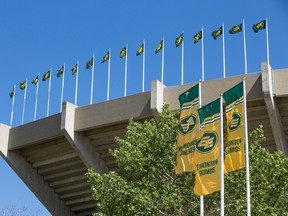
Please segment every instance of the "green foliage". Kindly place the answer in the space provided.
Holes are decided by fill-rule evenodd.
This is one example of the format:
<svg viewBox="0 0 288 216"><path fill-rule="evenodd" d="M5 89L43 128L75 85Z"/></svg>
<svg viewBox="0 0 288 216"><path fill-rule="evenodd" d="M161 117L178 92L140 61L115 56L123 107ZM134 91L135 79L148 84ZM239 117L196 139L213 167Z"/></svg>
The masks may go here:
<svg viewBox="0 0 288 216"><path fill-rule="evenodd" d="M118 172L112 172L102 175L96 173L91 170L86 174L92 189L93 196L97 202L98 207L95 215L99 216L146 215L177 215L181 216L192 215L199 215L199 198L193 194L194 180L194 173L186 173L179 175L175 174L176 149L178 118L178 114L170 111L168 106L164 106L158 122L153 119L147 120L143 123L138 123L131 120L127 129L126 136L124 139L116 138L119 148L109 151L114 157L119 168ZM249 143L250 147L251 199L251 205L252 215L287 215L286 208L288 205L288 193L286 189L288 182L288 159L279 152L271 154L266 150L260 147L260 143L265 139L262 126L250 133L250 139ZM245 169L225 174L225 213L228 215L246 215L246 174ZM219 193L215 193L204 197L205 215L219 215L220 202Z"/></svg>

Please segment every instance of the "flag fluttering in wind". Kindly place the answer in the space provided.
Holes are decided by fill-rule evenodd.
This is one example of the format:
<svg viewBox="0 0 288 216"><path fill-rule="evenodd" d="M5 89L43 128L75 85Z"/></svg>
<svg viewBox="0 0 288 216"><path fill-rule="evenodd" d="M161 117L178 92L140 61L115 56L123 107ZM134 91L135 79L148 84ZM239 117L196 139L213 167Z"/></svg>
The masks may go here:
<svg viewBox="0 0 288 216"><path fill-rule="evenodd" d="M73 75L78 72L78 64L77 64L72 68L71 72L72 70L72 75ZM87 64L88 64L88 63L87 62ZM87 66L86 67L87 69Z"/></svg>
<svg viewBox="0 0 288 216"><path fill-rule="evenodd" d="M86 64L86 69L90 69L93 65L94 61L93 56Z"/></svg>
<svg viewBox="0 0 288 216"><path fill-rule="evenodd" d="M108 51L103 58L101 62L102 63L107 62L105 61L109 60L110 56L110 52Z"/></svg>
<svg viewBox="0 0 288 216"><path fill-rule="evenodd" d="M50 70L46 72L43 76L42 81L45 81L50 78Z"/></svg>
<svg viewBox="0 0 288 216"><path fill-rule="evenodd" d="M230 34L234 34L238 33L242 31L242 23L240 24L238 24L232 27L229 31Z"/></svg>
<svg viewBox="0 0 288 216"><path fill-rule="evenodd" d="M60 77L64 72L64 64L57 72L57 77Z"/></svg>
<svg viewBox="0 0 288 216"><path fill-rule="evenodd" d="M35 85L37 85L37 84L39 81L39 75L37 75L37 76L31 83Z"/></svg>
<svg viewBox="0 0 288 216"><path fill-rule="evenodd" d="M194 35L193 40L194 40L194 44L198 43L202 38L202 31L199 31L198 33Z"/></svg>
<svg viewBox="0 0 288 216"><path fill-rule="evenodd" d="M126 46L120 51L120 58L122 58L126 56L127 49Z"/></svg>
<svg viewBox="0 0 288 216"><path fill-rule="evenodd" d="M156 54L162 50L163 46L163 40L161 40L159 44L158 44L156 48L155 53Z"/></svg>
<svg viewBox="0 0 288 216"><path fill-rule="evenodd" d="M144 51L144 42L138 49L136 55L137 56L141 55Z"/></svg>
<svg viewBox="0 0 288 216"><path fill-rule="evenodd" d="M216 40L218 36L222 35L223 32L222 27L221 25L221 27L214 31L212 33L213 38Z"/></svg>
<svg viewBox="0 0 288 216"><path fill-rule="evenodd" d="M20 83L19 87L20 87L21 90L24 90L25 89L27 84L26 83L26 79L24 82Z"/></svg>
<svg viewBox="0 0 288 216"><path fill-rule="evenodd" d="M180 34L182 35L180 35L176 38L175 43L176 47L180 46L182 44L183 40L183 33Z"/></svg>
<svg viewBox="0 0 288 216"><path fill-rule="evenodd" d="M15 94L15 89L14 86L12 90L9 94L10 98L13 98Z"/></svg>
<svg viewBox="0 0 288 216"><path fill-rule="evenodd" d="M266 20L262 20L264 21L261 21L253 25L253 27L252 27L255 33L257 33L261 30L266 28Z"/></svg>

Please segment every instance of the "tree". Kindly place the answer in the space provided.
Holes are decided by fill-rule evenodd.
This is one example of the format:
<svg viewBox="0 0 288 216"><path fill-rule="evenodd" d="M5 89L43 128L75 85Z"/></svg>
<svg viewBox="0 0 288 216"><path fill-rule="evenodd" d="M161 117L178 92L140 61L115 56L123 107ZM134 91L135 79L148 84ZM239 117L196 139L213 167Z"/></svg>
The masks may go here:
<svg viewBox="0 0 288 216"><path fill-rule="evenodd" d="M143 124L130 120L125 139L115 138L120 147L109 152L114 156L119 171L101 175L90 170L86 175L91 186L94 199L97 201L97 216L112 215L132 215L184 215L199 215L199 197L193 194L193 190L195 179L194 173L185 173L178 175L175 174L176 149L178 121L179 114L169 110L169 106L165 105L160 115L158 123L154 119L146 120ZM252 215L287 215L286 208L288 205L288 192L283 188L287 188L288 180L288 160L284 155L279 152L271 154L266 150L260 147L260 143L265 140L262 127L260 127L254 131L250 135L251 194L251 203ZM246 215L246 199L245 170L240 170L225 175L225 211L227 215ZM204 197L205 215L218 215L220 206L220 197L218 192Z"/></svg>

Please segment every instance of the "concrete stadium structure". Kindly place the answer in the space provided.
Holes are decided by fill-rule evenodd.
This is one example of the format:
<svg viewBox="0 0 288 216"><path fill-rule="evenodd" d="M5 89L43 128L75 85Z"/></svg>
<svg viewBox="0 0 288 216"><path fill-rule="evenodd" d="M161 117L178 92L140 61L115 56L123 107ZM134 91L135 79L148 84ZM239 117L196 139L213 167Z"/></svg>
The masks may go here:
<svg viewBox="0 0 288 216"><path fill-rule="evenodd" d="M0 154L23 181L54 216L90 215L95 211L96 203L93 199L85 174L88 168L93 168L96 172L103 173L117 169L114 159L107 151L117 147L114 136L125 136L126 127L130 118L140 121L151 118L157 118L163 104L170 104L173 111L179 109L178 95L196 84L194 83L171 87L166 87L158 81L152 81L151 91L81 107L77 107L67 102L63 103L62 112L36 121L12 128L0 123ZM248 127L250 132L262 123L267 139L263 146L271 151L279 150L288 153L287 139L288 135L288 69L274 70L266 63L262 63L260 72L246 75L246 84L248 115ZM202 83L202 101L204 105L219 97L222 93L237 84L243 79L243 75L223 79L211 80Z"/></svg>

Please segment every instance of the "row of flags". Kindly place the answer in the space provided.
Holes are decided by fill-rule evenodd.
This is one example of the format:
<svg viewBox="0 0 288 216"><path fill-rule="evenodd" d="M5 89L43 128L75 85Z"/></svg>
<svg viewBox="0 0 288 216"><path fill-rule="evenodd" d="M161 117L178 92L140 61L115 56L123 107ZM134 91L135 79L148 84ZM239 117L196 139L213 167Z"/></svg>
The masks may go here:
<svg viewBox="0 0 288 216"><path fill-rule="evenodd" d="M194 193L199 196L204 196L220 190L223 195L223 203L224 201L224 173L229 173L245 167L244 153L246 149L246 169L250 168L248 164L247 129L245 79L242 82L225 92L219 98L204 106L201 106L201 82L186 91L179 96L179 100L181 109L180 118L180 123L178 128L176 168L175 169L177 175L186 172L195 172L196 180L195 179ZM250 195L250 191L246 193ZM224 106L225 112L223 111Z"/></svg>

